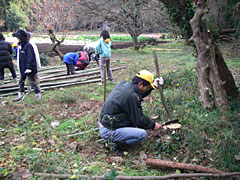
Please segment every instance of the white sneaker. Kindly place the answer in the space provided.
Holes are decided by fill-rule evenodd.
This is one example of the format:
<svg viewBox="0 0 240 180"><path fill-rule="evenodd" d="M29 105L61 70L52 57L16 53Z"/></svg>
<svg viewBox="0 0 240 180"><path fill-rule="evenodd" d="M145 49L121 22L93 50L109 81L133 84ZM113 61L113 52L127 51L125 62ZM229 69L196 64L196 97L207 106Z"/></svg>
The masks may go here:
<svg viewBox="0 0 240 180"><path fill-rule="evenodd" d="M40 100L41 98L41 93L37 93L36 95L35 93L36 100Z"/></svg>
<svg viewBox="0 0 240 180"><path fill-rule="evenodd" d="M13 101L19 101L24 99L24 92L18 92L18 97L13 99Z"/></svg>
<svg viewBox="0 0 240 180"><path fill-rule="evenodd" d="M27 91L28 89L27 94L30 94L32 91L32 87L29 85L27 85Z"/></svg>

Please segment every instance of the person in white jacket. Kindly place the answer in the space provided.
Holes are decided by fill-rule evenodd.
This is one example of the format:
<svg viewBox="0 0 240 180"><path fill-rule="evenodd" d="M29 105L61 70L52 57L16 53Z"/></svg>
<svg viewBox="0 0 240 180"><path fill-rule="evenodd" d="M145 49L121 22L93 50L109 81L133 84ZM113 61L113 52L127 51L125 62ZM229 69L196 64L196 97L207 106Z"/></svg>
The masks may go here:
<svg viewBox="0 0 240 180"><path fill-rule="evenodd" d="M41 66L41 64L39 52L37 47L35 43L31 40L32 34L29 32L27 32L29 36L28 39L29 37L29 42L32 46L34 50L36 61L37 63L37 67L38 71L40 70ZM35 76L36 83L40 90L40 81L38 73L36 73ZM32 89L29 82L27 84L29 94L32 90ZM41 89L40 91L42 92Z"/></svg>
<svg viewBox="0 0 240 180"><path fill-rule="evenodd" d="M37 73L41 66L40 62L39 53L37 47L34 43L30 42L29 42L31 35L31 34L26 31L20 29L15 34L14 32L13 36L18 38L19 42L17 57L17 62L18 68L21 74L19 82L19 88L18 97L12 100L14 101L18 101L24 99L24 84L26 79L30 80L31 87L34 88L35 96L36 94L36 99L40 99L41 98L41 94L39 84L40 82ZM28 49L25 48L30 48ZM21 53L21 58L20 56Z"/></svg>

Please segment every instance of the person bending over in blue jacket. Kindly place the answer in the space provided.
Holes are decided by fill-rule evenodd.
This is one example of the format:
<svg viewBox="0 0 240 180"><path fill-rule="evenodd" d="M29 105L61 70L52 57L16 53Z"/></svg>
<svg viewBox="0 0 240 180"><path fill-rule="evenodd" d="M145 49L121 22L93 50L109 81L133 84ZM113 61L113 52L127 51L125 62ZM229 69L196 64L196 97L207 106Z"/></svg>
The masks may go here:
<svg viewBox="0 0 240 180"><path fill-rule="evenodd" d="M112 91L104 103L100 113L99 124L99 128L100 136L107 141L116 143L116 147L112 151L117 155L122 155L125 147L131 145L136 144L144 140L147 136L146 128L147 129L157 130L163 126L156 122L154 122L149 118L143 114L141 103L143 100L143 98L150 94L152 90L158 88L158 81L162 86L163 82L163 78L156 78L153 83L154 76L152 73L146 70L142 70L133 77L132 82L128 82L124 81L119 82Z"/></svg>
<svg viewBox="0 0 240 180"><path fill-rule="evenodd" d="M77 52L70 52L64 55L63 60L63 61L66 65L67 69L67 75L74 75L75 73L75 67L79 58L79 57L81 54L81 52L79 51Z"/></svg>
<svg viewBox="0 0 240 180"><path fill-rule="evenodd" d="M17 32L12 34L14 38L16 36L19 42L18 45L19 45L18 54L18 64L20 73L19 88L18 92L18 96L15 100L14 98L15 101L22 100L24 97L25 88L24 87L26 78L28 78L30 82L30 84L34 90L36 98L36 99L40 99L41 97L40 89L36 82L35 75L36 75L38 71L38 67L35 53L34 48L29 41L29 33L21 29L20 28Z"/></svg>

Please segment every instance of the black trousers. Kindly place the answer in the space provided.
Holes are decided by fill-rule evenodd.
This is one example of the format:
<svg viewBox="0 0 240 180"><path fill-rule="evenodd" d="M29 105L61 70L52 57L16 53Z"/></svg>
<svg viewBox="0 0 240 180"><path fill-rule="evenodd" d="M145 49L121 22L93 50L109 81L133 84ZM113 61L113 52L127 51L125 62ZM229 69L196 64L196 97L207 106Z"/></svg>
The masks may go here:
<svg viewBox="0 0 240 180"><path fill-rule="evenodd" d="M71 75L69 74L74 75L75 73L75 66L74 65L65 63L67 68L67 75Z"/></svg>
<svg viewBox="0 0 240 180"><path fill-rule="evenodd" d="M16 78L17 77L16 73L14 69L14 66L12 61L11 61L4 63L0 64L0 80L4 80L4 70L5 68L9 68L9 69L11 73L13 78Z"/></svg>
<svg viewBox="0 0 240 180"><path fill-rule="evenodd" d="M26 78L28 78L29 82L30 82L30 86L34 89L35 94L40 93L40 89L36 81L35 76L35 75L30 74L28 75L22 75L20 76L19 85L19 92L25 92L25 88L24 87Z"/></svg>

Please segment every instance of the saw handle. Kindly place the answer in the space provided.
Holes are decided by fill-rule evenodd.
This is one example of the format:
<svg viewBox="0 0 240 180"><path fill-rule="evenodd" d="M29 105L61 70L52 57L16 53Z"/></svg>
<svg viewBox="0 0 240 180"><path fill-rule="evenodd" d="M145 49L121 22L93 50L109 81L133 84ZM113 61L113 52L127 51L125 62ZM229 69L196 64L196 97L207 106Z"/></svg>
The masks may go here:
<svg viewBox="0 0 240 180"><path fill-rule="evenodd" d="M163 123L162 126L166 126L167 125L179 123L179 119L173 119L175 120L171 120Z"/></svg>

